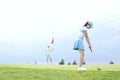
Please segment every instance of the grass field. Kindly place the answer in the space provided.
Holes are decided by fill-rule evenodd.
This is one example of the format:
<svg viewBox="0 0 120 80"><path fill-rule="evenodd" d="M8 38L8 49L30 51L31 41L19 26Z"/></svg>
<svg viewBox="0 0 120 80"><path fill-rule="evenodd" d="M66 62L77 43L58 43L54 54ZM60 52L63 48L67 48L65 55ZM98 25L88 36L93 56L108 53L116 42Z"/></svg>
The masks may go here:
<svg viewBox="0 0 120 80"><path fill-rule="evenodd" d="M108 64L96 65L85 65L85 66L87 69L87 71L77 71L77 65L49 65L35 64L37 65L33 64L0 64L0 80L120 80L120 64L106 65ZM97 70L96 67L100 67L101 69L102 70Z"/></svg>

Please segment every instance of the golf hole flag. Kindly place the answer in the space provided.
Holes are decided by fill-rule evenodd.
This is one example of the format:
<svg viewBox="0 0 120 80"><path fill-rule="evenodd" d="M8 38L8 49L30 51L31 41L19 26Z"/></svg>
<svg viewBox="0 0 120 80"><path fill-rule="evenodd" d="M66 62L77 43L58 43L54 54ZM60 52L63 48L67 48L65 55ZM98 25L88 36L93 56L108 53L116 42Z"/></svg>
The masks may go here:
<svg viewBox="0 0 120 80"><path fill-rule="evenodd" d="M52 44L54 44L54 38L53 36L51 43Z"/></svg>

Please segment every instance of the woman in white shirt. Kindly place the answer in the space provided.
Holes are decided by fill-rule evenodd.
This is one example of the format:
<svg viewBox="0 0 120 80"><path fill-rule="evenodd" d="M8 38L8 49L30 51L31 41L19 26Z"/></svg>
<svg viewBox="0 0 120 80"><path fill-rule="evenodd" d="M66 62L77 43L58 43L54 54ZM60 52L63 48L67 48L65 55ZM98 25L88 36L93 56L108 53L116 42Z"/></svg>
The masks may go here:
<svg viewBox="0 0 120 80"><path fill-rule="evenodd" d="M91 50L91 46L88 35L87 30L93 28L93 23L91 21L87 21L85 24L80 30L77 36L74 44L74 48L72 49L77 50L78 50L80 55L80 58L78 70L85 70L87 69L83 67L84 57L84 47L83 42L84 36L88 44L88 46Z"/></svg>
<svg viewBox="0 0 120 80"><path fill-rule="evenodd" d="M50 55L51 55L51 52L55 49L53 47L49 46L48 47L46 51L46 61L48 64L48 60L50 60L51 65L52 63L52 59Z"/></svg>

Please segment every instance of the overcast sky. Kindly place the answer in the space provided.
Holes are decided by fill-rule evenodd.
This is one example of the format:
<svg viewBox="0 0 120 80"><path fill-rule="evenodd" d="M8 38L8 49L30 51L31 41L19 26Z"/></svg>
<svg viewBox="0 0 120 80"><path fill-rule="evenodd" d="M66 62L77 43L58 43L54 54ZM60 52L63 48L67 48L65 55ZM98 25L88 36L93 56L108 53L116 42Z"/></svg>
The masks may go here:
<svg viewBox="0 0 120 80"><path fill-rule="evenodd" d="M64 0L1 0L0 3L0 63L32 63L36 61L40 63L44 63L45 61L45 50L47 46L50 42L52 37L54 36L55 38L55 49L52 55L54 62L59 62L61 58L65 59L67 63L68 61L78 60L78 56L77 52L72 50L75 37L80 28L87 20L91 20L92 21L94 25L94 29L88 31L89 35L92 44L93 50L93 54L91 54L87 47L86 41L85 44L86 54L85 61L89 63L109 63L110 59L117 63L120 63L120 50L119 52L120 44L120 14L119 5L120 1L118 0Z"/></svg>

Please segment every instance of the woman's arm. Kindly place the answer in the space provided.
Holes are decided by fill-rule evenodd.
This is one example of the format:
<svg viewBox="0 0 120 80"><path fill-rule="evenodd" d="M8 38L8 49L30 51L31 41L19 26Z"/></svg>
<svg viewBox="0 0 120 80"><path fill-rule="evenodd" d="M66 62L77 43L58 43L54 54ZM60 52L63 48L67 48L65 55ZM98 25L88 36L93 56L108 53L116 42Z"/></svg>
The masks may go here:
<svg viewBox="0 0 120 80"><path fill-rule="evenodd" d="M87 31L83 34L85 34L85 38L88 44L88 47L91 48L90 40L89 39Z"/></svg>

